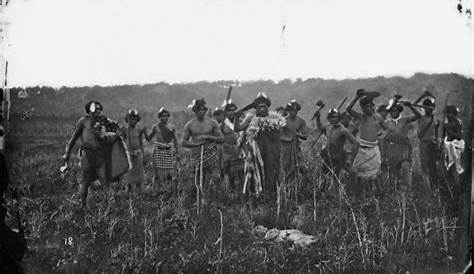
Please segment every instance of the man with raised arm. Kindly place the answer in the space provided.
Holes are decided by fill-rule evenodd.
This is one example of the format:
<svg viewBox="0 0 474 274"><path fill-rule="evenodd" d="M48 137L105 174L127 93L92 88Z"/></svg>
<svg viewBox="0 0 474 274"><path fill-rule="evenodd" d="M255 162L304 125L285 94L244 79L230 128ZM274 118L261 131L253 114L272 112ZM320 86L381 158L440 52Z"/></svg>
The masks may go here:
<svg viewBox="0 0 474 274"><path fill-rule="evenodd" d="M243 149L245 153L245 164L244 187L245 193L251 194L252 200L254 196L260 197L263 193L263 200L268 203L276 203L277 185L279 184L280 168L280 153L281 149L280 138L280 130L286 123L284 117L280 114L276 112L269 112L271 101L263 92L259 92L256 99L244 109L255 108L255 114L249 113L241 123L239 117L243 114L242 110L237 113L235 120L235 131L244 131Z"/></svg>
<svg viewBox="0 0 474 274"><path fill-rule="evenodd" d="M359 120L360 130L359 147L352 165L352 169L357 179L368 180L375 180L380 173L381 167L381 157L378 145L378 136L379 132L384 126L384 121L382 117L375 113L373 99L379 96L379 92L367 92L362 89L358 89L356 95L356 96L346 109L349 114ZM358 100L362 111L362 114L352 109L353 107ZM355 190L359 191L362 190L356 187Z"/></svg>
<svg viewBox="0 0 474 274"><path fill-rule="evenodd" d="M199 207L201 203L205 208L209 202L209 193L211 185L219 180L220 176L218 150L215 144L223 141L223 136L218 124L215 120L206 117L207 108L204 98L198 100L194 100L190 107L196 116L185 124L184 130L181 142L183 147L190 148L192 153L191 164L195 171L195 179L197 183L198 191L201 198L197 206Z"/></svg>
<svg viewBox="0 0 474 274"><path fill-rule="evenodd" d="M432 191L435 185L436 175L436 161L439 156L439 150L438 141L439 137L438 132L440 122L435 117L433 112L435 108L435 101L433 97L424 99L422 104L425 106L425 114L418 121L418 129L417 136L420 141L420 157L422 176L427 188Z"/></svg>
<svg viewBox="0 0 474 274"><path fill-rule="evenodd" d="M387 130L387 134L385 138L386 146L387 167L390 173L400 173L403 187L407 187L410 188L412 184L411 175L411 145L408 136L408 125L418 120L422 115L414 108L410 102L404 101L403 104L410 108L414 115L405 117L401 114L404 108L398 103L395 103L388 109L390 116L385 122L385 127Z"/></svg>
<svg viewBox="0 0 474 274"><path fill-rule="evenodd" d="M286 125L282 128L281 133L282 165L284 180L287 183L296 179L301 179L302 173L305 171L303 157L300 146L301 140L307 140L307 132L306 123L304 119L297 115L301 109L301 105L293 99L291 102L287 104L285 109L289 115L285 117L286 121Z"/></svg>

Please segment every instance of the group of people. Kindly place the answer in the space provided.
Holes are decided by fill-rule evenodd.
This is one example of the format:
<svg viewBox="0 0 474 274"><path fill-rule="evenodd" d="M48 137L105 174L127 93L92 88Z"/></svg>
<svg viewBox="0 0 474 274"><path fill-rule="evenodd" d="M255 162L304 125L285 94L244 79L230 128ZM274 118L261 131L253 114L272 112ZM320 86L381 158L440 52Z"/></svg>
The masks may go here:
<svg viewBox="0 0 474 274"><path fill-rule="evenodd" d="M153 141L154 186L170 185L177 175L175 165L180 159L179 147L190 149L191 155L190 165L194 173L198 208L209 204L212 185L221 184L224 178L229 182L231 191L241 197L257 197L267 203L276 202L279 185L284 184L294 184L307 174L300 143L308 139L308 132L305 120L297 114L302 106L294 100L274 111L270 111L271 101L265 93L260 92L252 103L240 109L230 100L226 100L221 108L216 108L211 115L204 99L194 100L190 106L195 116L185 124L179 146L175 126L169 122L170 112L162 107L158 112L159 121L150 130L137 124L141 119L137 110L129 110L125 116L126 126L118 128L111 134L101 122L103 107L99 102L92 101L85 105L86 115L79 120L63 157L65 161L69 160L73 146L79 138L82 142L81 151L82 182L79 191L83 207L86 206L88 188L97 178L107 187L108 181L105 162L107 158L104 142L109 144L120 140L127 147L131 168L124 177L131 191L141 190L144 179L144 149L143 140ZM417 137L419 141L421 165L426 188L431 190L436 173L435 159L439 156L437 152L443 146L446 151L447 167L460 175L463 171L460 152L463 148L462 127L456 107L452 105L445 107L443 121L438 121L434 115L435 99L429 92L424 94L414 103L393 98L388 105L381 105L376 111L374 101L380 94L359 89L344 113L332 107L327 114L328 124L322 125L319 110L315 114L317 129L326 136L326 143L321 151L322 167L321 172L338 177L343 170L354 179L355 195L360 195L366 185L380 186L380 174L383 169L399 176L403 188L407 190L412 187L411 163L412 159L412 144L408 136L409 125L418 122ZM403 115L404 105L412 114L408 116ZM360 105L361 113L353 109L357 101ZM423 109L424 115L417 109Z"/></svg>

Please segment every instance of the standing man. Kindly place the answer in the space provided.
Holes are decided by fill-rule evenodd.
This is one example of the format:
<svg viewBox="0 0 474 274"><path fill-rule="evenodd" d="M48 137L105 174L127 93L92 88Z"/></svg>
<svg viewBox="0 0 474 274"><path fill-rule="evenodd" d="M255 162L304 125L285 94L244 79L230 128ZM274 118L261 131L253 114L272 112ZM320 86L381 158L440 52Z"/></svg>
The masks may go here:
<svg viewBox="0 0 474 274"><path fill-rule="evenodd" d="M352 165L352 170L355 174L356 180L359 184L361 180L376 181L377 177L380 173L381 169L381 157L378 145L378 133L383 127L384 121L382 117L375 113L373 99L379 96L379 92L367 92L362 89L358 89L356 95L356 96L348 106L346 110L352 117L359 120L360 128L359 148ZM362 114L352 109L353 107L358 100L362 111ZM363 185L359 185L354 188L357 196L359 196L362 189Z"/></svg>
<svg viewBox="0 0 474 274"><path fill-rule="evenodd" d="M284 176L283 180L287 183L296 179L301 180L304 164L303 157L300 146L300 140L307 140L307 132L306 123L303 118L297 115L301 109L301 105L293 99L291 102L287 104L285 109L289 115L285 117L286 121L286 125L281 129L281 143L282 167Z"/></svg>
<svg viewBox="0 0 474 274"><path fill-rule="evenodd" d="M171 113L163 107L161 107L158 112L158 117L160 121L153 125L150 135L146 134L145 137L147 141L151 141L154 136L153 164L155 173L153 187L154 189L158 189L161 187L169 187L168 183L172 181L174 176L177 176L173 173L175 162L179 161L179 154L176 136L176 129L174 125L168 122ZM174 153L172 152L174 147Z"/></svg>
<svg viewBox="0 0 474 274"><path fill-rule="evenodd" d="M247 117L241 123L238 118L242 113L240 110L234 121L235 125L234 131L244 131L244 141L243 146L245 154L245 165L244 192L258 196L263 193L264 201L268 203L276 203L277 185L279 184L280 166L280 153L281 149L280 138L280 131L286 122L283 116L276 112L269 112L271 101L263 92L259 92L256 99L245 109L255 108L255 114L248 113Z"/></svg>
<svg viewBox="0 0 474 274"><path fill-rule="evenodd" d="M137 110L131 109L126 113L125 119L127 126L121 129L119 134L123 137L126 144L128 148L131 160L131 168L125 177L129 192L135 192L133 191L141 192L144 179L144 150L142 141L144 136L146 136L146 132L144 128L136 126L141 118Z"/></svg>
<svg viewBox="0 0 474 274"><path fill-rule="evenodd" d="M432 192L436 178L436 161L439 156L438 135L439 121L435 118L433 113L435 106L434 98L430 97L423 100L423 106L425 106L425 113L418 121L418 129L417 136L420 141L420 152L419 157L420 157L422 177L424 181L425 187Z"/></svg>
<svg viewBox="0 0 474 274"><path fill-rule="evenodd" d="M224 141L222 145L223 152L224 174L228 178L230 186L237 196L241 196L243 188L244 162L241 151L238 145L239 133L235 132L234 129L235 111L237 110L237 106L231 102L225 102L224 107L224 119L221 125L222 132L224 137Z"/></svg>
<svg viewBox="0 0 474 274"><path fill-rule="evenodd" d="M393 104L389 109L390 118L386 119L385 126L387 130L387 134L385 138L386 146L387 167L389 172L401 174L403 187L407 187L407 190L412 187L411 172L411 153L412 149L408 135L408 125L416 121L421 118L421 114L414 108L410 102L404 100L403 104L408 107L412 111L414 115L405 117L401 114L403 111L403 107L398 103Z"/></svg>
<svg viewBox="0 0 474 274"><path fill-rule="evenodd" d="M321 156L326 165L322 168L324 173L330 172L328 168L332 168L337 177L342 169L350 170L347 165L347 155L345 149L346 140L353 144L357 144L357 140L355 138L349 131L340 121L340 115L337 109L330 109L327 116L327 120L329 121L329 125L322 125L319 111L316 115L316 121L318 129L327 135L327 144L321 152Z"/></svg>
<svg viewBox="0 0 474 274"><path fill-rule="evenodd" d="M197 182L198 194L198 202L197 207L199 208L201 203L205 209L209 202L209 193L211 185L219 180L220 176L218 150L215 144L223 141L223 136L220 130L219 126L215 120L206 117L207 108L204 98L198 100L194 100L190 107L196 116L185 124L183 135L181 140L183 147L190 148L192 153L191 164L195 171L195 181Z"/></svg>
<svg viewBox="0 0 474 274"><path fill-rule="evenodd" d="M76 125L73 135L67 145L63 158L66 163L69 161L72 149L79 138L82 144L80 149L81 153L82 182L79 189L79 194L83 208L87 208L87 196L89 187L95 180L99 180L108 190L109 186L109 183L106 177L106 149L101 140L101 129L97 126L99 122L103 108L102 103L95 101L90 101L85 106L86 115L79 119Z"/></svg>

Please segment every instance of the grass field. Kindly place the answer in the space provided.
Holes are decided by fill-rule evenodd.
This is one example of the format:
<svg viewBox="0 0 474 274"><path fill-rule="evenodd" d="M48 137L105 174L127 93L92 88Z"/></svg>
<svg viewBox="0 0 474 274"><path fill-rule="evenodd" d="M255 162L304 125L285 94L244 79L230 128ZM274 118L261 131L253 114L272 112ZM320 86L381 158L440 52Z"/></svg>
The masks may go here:
<svg viewBox="0 0 474 274"><path fill-rule="evenodd" d="M139 196L129 195L122 184L115 183L113 196L107 195L98 188L92 190L89 195L90 213L83 212L74 197L81 179L76 155L70 160L75 166L63 177L59 171L64 146L73 130L75 119L54 121L38 118L12 121L10 140L10 158L11 183L21 190L20 210L25 223L29 249L23 261L26 273L445 273L459 271L458 250L459 246L458 219L441 200L439 194L430 195L423 190L418 172L419 160L414 152L414 188L404 206L401 193L396 186L396 179L385 177L382 196L367 195L363 200L354 200L345 190L349 180L337 180L321 176L317 148L312 151L306 143L304 149L308 171L307 178L300 183L297 197L283 194L283 214L277 219L275 209L261 206L252 209L230 199L227 184L221 183L217 188L208 216L196 215L194 181L185 156L182 162L178 182L165 193L149 191ZM286 243L267 242L256 235L253 228L260 224L272 228L294 228L316 237L317 242L309 247L301 247ZM146 182L151 185L152 177L150 148L147 144ZM329 184L328 191L321 193L321 185Z"/></svg>

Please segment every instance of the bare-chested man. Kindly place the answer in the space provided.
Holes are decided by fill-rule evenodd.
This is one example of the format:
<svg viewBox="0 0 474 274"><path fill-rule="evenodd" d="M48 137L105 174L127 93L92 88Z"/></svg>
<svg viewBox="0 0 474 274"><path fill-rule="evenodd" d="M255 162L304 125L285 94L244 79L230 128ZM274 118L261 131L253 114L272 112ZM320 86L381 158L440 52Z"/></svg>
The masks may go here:
<svg viewBox="0 0 474 274"><path fill-rule="evenodd" d="M381 157L378 145L378 136L379 132L384 126L382 117L375 113L373 99L379 95L377 92L366 92L360 89L359 89L356 96L347 108L347 112L353 116L354 118L359 120L360 129L359 146L358 150L352 165L352 170L355 174L356 179L358 179L374 181L380 173L381 169ZM357 112L352 109L355 104L360 98L360 101L359 101L362 113ZM355 191L357 196L359 195L363 185L359 185L361 187L355 186Z"/></svg>
<svg viewBox="0 0 474 274"><path fill-rule="evenodd" d="M349 140L353 144L357 144L357 140L340 121L340 115L337 109L330 109L327 116L327 120L329 121L329 125L322 125L319 112L317 112L315 117L318 129L323 132L324 132L327 138L327 143L325 147L321 152L321 156L327 166L323 166L323 172L327 173L330 170L327 168L331 168L337 177L342 169L350 170L347 165L347 155L345 149L346 140Z"/></svg>
<svg viewBox="0 0 474 274"><path fill-rule="evenodd" d="M72 149L79 138L82 144L81 149L82 159L81 157L82 178L82 182L79 189L79 193L83 207L87 207L87 196L89 187L97 178L105 188L109 186L106 176L106 153L103 145L100 139L100 134L95 127L96 122L101 116L103 109L102 105L98 102L94 101L90 101L85 106L86 115L78 121L71 139L69 141L63 158L66 163L69 161Z"/></svg>
<svg viewBox="0 0 474 274"><path fill-rule="evenodd" d="M297 115L301 109L301 105L293 99L291 102L287 104L285 109L289 115L285 117L286 121L286 125L281 130L281 137L280 135L281 145L282 166L284 177L284 181L287 182L297 179L301 179L302 173L304 173L304 164L303 157L300 146L300 140L307 140L307 132L306 123L304 119Z"/></svg>
<svg viewBox="0 0 474 274"><path fill-rule="evenodd" d="M198 209L201 203L205 208L209 202L209 193L211 185L219 180L220 176L218 151L215 144L223 141L223 136L218 124L215 120L206 117L207 108L204 99L194 100L192 105L192 109L196 117L186 123L182 138L182 143L183 147L191 148L192 153L191 162L192 167L195 169L195 179L198 183L198 192L200 195L200 201L198 201Z"/></svg>
<svg viewBox="0 0 474 274"><path fill-rule="evenodd" d="M125 118L127 125L126 127L121 129L119 135L123 137L129 151L131 163L131 168L125 177L129 192L134 192L134 190L141 192L144 179L144 156L143 139L146 133L144 128L137 125L141 118L137 110L129 110Z"/></svg>
<svg viewBox="0 0 474 274"><path fill-rule="evenodd" d="M157 189L160 185L166 188L170 186L164 182L171 182L176 175L174 171L175 162L179 161L179 154L176 136L176 127L172 124L168 122L171 113L163 107L158 111L159 122L153 125L150 135L146 135L147 141L151 141L154 136L153 162L155 173L153 188Z"/></svg>
<svg viewBox="0 0 474 274"><path fill-rule="evenodd" d="M401 173L403 187L411 187L411 175L410 171L411 167L411 145L408 136L408 125L414 122L420 118L421 114L412 106L410 102L403 102L413 113L415 115L403 117L402 115L403 107L397 103L392 105L389 110L390 117L385 122L385 127L387 130L387 134L385 138L386 146L386 151L387 165L389 172Z"/></svg>

